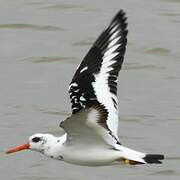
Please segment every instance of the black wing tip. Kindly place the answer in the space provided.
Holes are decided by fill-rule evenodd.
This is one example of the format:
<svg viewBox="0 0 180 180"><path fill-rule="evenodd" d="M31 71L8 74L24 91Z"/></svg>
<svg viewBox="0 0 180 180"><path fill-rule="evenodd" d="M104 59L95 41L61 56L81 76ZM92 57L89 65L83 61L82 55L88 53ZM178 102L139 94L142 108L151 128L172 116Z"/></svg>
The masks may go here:
<svg viewBox="0 0 180 180"><path fill-rule="evenodd" d="M122 9L120 9L117 13L112 20L110 24L112 24L117 21L118 23L119 21L121 25L125 32L126 33L128 33L127 26L128 25L127 21L127 17L125 11Z"/></svg>
<svg viewBox="0 0 180 180"><path fill-rule="evenodd" d="M117 32L117 28L118 29L122 32L119 35L121 34L121 41L124 47L125 45L126 47L127 41L127 36L128 32L127 27L128 26L126 14L122 9L118 11L118 12L112 19L108 25L108 26L102 33L96 41L95 40L94 46L96 46L102 50L105 49L108 44L106 43L109 42L109 37L116 32ZM116 26L116 28L114 29L113 28ZM109 31L113 30L112 32Z"/></svg>
<svg viewBox="0 0 180 180"><path fill-rule="evenodd" d="M120 19L124 20L125 22L127 18L126 15L125 11L122 9L120 9L116 14L112 20L113 21Z"/></svg>
<svg viewBox="0 0 180 180"><path fill-rule="evenodd" d="M165 156L164 158L164 155L158 154L148 154L142 159L146 160L144 161L150 164L160 164L163 163L159 160L164 160Z"/></svg>

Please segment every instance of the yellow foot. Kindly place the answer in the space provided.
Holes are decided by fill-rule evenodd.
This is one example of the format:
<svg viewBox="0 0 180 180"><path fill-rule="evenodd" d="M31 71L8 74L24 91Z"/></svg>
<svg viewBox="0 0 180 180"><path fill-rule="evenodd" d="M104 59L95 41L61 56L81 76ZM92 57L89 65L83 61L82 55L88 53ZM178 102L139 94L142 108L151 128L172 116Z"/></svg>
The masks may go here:
<svg viewBox="0 0 180 180"><path fill-rule="evenodd" d="M127 159L122 158L124 159L122 159L123 164L128 165L132 165L143 164L143 163L131 160Z"/></svg>

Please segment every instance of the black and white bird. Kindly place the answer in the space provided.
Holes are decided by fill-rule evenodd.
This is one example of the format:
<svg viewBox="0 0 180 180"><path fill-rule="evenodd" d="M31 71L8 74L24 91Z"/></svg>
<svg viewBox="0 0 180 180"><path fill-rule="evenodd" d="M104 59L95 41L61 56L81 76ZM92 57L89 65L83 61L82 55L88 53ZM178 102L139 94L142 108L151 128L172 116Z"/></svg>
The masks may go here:
<svg viewBox="0 0 180 180"><path fill-rule="evenodd" d="M34 150L52 158L78 165L92 166L109 165L116 163L134 164L161 163L165 156L158 154L148 154L136 151L122 146L118 137L118 113L117 90L117 78L123 62L126 49L128 29L127 28L127 19L123 10L120 10L111 21L109 25L101 34L95 42L77 69L69 87L69 93L72 105L72 115L60 123L60 127L64 129L65 133L60 137L56 137L51 134L46 134L38 133L33 135L29 138L28 143L10 149L5 153L11 153L26 149Z"/></svg>

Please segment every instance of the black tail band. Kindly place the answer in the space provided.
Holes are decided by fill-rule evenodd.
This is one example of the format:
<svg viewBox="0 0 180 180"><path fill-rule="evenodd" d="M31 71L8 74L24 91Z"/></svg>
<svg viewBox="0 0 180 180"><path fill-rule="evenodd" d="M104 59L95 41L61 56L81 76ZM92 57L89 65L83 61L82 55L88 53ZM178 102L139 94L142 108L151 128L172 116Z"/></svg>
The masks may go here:
<svg viewBox="0 0 180 180"><path fill-rule="evenodd" d="M160 164L163 162L159 161L164 159L164 155L158 154L147 154L143 159L148 163L153 164L151 163Z"/></svg>

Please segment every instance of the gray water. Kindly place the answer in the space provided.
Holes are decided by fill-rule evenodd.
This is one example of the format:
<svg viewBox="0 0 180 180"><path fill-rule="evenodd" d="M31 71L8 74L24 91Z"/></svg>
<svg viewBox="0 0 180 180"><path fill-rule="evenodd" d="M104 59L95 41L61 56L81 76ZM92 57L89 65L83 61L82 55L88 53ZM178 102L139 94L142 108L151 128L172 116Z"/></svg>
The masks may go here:
<svg viewBox="0 0 180 180"><path fill-rule="evenodd" d="M7 180L48 180L84 180L101 179L113 180L117 179L126 180L136 180L155 179L160 180L171 179L178 180L180 176L180 145L179 141L180 129L180 58L180 0L125 0L99 1L93 0L89 1L81 0L74 1L42 0L0 0L0 116L0 179ZM119 126L120 141L125 145L140 151L165 154L166 160L160 165L126 166L86 167L76 166L49 159L37 153L28 151L9 155L4 155L4 150L10 147L24 143L31 134L39 132L59 133L58 123L70 114L70 103L67 91L68 85L76 68L94 41L113 16L122 7L127 13L129 26L128 45L124 65L119 78Z"/></svg>

